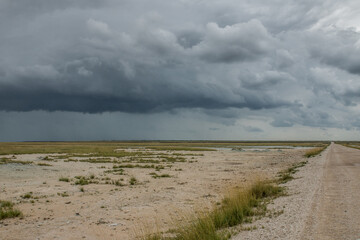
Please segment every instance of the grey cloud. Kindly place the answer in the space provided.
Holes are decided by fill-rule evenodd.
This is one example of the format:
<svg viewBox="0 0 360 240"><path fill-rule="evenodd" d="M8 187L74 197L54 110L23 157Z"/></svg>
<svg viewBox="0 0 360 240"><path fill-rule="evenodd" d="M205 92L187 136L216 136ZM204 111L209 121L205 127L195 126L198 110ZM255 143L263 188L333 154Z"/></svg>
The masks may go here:
<svg viewBox="0 0 360 240"><path fill-rule="evenodd" d="M177 39L178 43L186 49L189 48L191 48L197 45L201 42L203 38L203 34L202 32L190 29L188 30L184 30L177 33Z"/></svg>
<svg viewBox="0 0 360 240"><path fill-rule="evenodd" d="M96 58L86 58L71 61L57 68L50 66L38 66L16 69L8 74L9 79L0 83L1 101L0 109L11 111L28 111L35 110L93 112L115 111L136 112L166 111L176 108L190 108L221 109L230 107L255 109L272 108L283 106L292 105L291 102L274 97L268 94L257 94L256 89L249 90L245 88L222 85L221 83L211 83L200 81L190 66L184 66L179 69L178 65L171 66L166 65L150 66L135 63L131 68L120 62L111 62Z"/></svg>
<svg viewBox="0 0 360 240"><path fill-rule="evenodd" d="M55 46L50 55L60 53L53 61L43 63L42 56L35 65L21 64L7 68L6 75L0 82L2 103L0 109L10 111L27 111L36 110L89 112L94 113L108 111L141 112L150 112L167 111L177 108L196 108L213 109L236 108L263 109L292 105L292 102L266 93L258 94L261 89L237 86L236 82L229 75L226 80L229 84L222 82L225 73L216 70L199 60L196 56L209 56L208 61L240 61L253 60L266 52L272 39L260 22L255 20L221 28L214 23L208 24L204 39L199 43L191 48L184 48L179 42L178 36L171 31L140 20L139 29L131 33L116 30L113 25L107 21L91 17L83 20L82 26L88 28L78 33L78 40L69 45L82 43L76 48L62 49L68 45ZM235 46L235 52L228 48L229 44ZM217 71L215 76L209 76L213 70ZM212 48L219 44L215 53Z"/></svg>
<svg viewBox="0 0 360 240"><path fill-rule="evenodd" d="M271 123L272 126L277 127L291 127L295 125L307 126L314 127L326 127L330 128L335 127L339 127L344 128L347 124L349 125L348 120L343 121L343 118L341 122L341 125L339 125L339 121L332 115L318 108L306 107L299 107L295 108L291 108L287 110L282 110L278 111L276 115L273 118L275 119Z"/></svg>
<svg viewBox="0 0 360 240"><path fill-rule="evenodd" d="M260 128L251 126L245 126L244 129L249 132L258 133L258 132L262 132L264 131Z"/></svg>
<svg viewBox="0 0 360 240"><path fill-rule="evenodd" d="M295 63L294 60L293 56L290 54L288 50L282 49L278 49L276 52L276 64L279 69L283 69L287 68L291 66Z"/></svg>
<svg viewBox="0 0 360 240"><path fill-rule="evenodd" d="M274 88L275 86L284 82L295 82L295 80L292 76L288 74L283 72L272 71L268 71L261 74L254 74L250 73L241 82L243 87L249 89L262 90Z"/></svg>
<svg viewBox="0 0 360 240"><path fill-rule="evenodd" d="M271 123L272 126L277 127L290 127L294 126L294 122L290 120L277 118L278 119L273 120Z"/></svg>
<svg viewBox="0 0 360 240"><path fill-rule="evenodd" d="M342 69L351 73L360 75L360 40L359 42L360 33L355 31L351 29L337 30L336 29L326 33L326 32L321 35L316 37L316 44L313 43L310 49L310 51L313 57L320 59L320 61L326 64Z"/></svg>
<svg viewBox="0 0 360 240"><path fill-rule="evenodd" d="M332 99L329 99L334 105L337 101L345 106L355 106L358 102L359 98L360 82L356 81L356 76L346 72L335 69L319 67L315 68L312 68L309 75L311 80L314 82L314 87L313 89L314 93L320 96L325 94L331 95Z"/></svg>
<svg viewBox="0 0 360 240"><path fill-rule="evenodd" d="M272 38L269 34L264 26L257 20L252 20L248 22L235 24L230 26L226 26L223 28L219 27L216 23L208 23L206 27L206 34L204 40L192 48L196 55L199 55L201 59L210 62L220 62L229 63L241 61L250 61L255 60L266 54L272 47Z"/></svg>
<svg viewBox="0 0 360 240"><path fill-rule="evenodd" d="M37 0L33 1L0 1L0 111L31 111L36 110L98 113L109 112L124 112L135 114L169 113L177 115L186 110L198 111L206 115L201 120L235 127L237 120L257 115L274 127L289 127L298 125L311 127L348 128L353 124L345 118L354 118L354 106L359 105L360 73L359 33L345 25L347 17L338 15L336 9L340 4L336 1L284 1L268 2L261 0L225 1L181 1L165 2L160 0L148 1L119 1L107 0L77 1L53 1ZM340 6L347 6L350 1L344 1ZM261 127L265 134L268 129Z"/></svg>

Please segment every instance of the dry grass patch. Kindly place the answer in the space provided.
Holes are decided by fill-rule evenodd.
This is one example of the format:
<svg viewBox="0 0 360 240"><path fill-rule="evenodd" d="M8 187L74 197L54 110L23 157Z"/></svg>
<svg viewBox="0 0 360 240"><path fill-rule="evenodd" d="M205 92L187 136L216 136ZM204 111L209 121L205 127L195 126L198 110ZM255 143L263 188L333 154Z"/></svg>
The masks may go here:
<svg viewBox="0 0 360 240"><path fill-rule="evenodd" d="M147 147L147 149L150 149L160 151L216 151L216 149L208 148L191 147L173 146L154 146L150 147Z"/></svg>
<svg viewBox="0 0 360 240"><path fill-rule="evenodd" d="M3 164L20 164L24 165L31 164L34 163L30 161L26 161L14 160L10 158L6 158L4 157L0 159L0 165Z"/></svg>
<svg viewBox="0 0 360 240"><path fill-rule="evenodd" d="M176 240L222 240L229 239L231 235L227 228L238 225L245 222L251 222L252 217L265 214L266 210L266 205L269 199L273 198L282 194L284 188L265 182L257 182L253 185L241 190L237 190L224 199L220 205L216 207L210 212L199 214L193 218L190 222L184 225L179 225L171 232L170 236L165 236L157 233L143 237L142 239L147 240L167 239Z"/></svg>
<svg viewBox="0 0 360 240"><path fill-rule="evenodd" d="M324 147L320 147L311 149L306 151L304 155L304 156L308 158L313 157L319 154L328 147L326 146Z"/></svg>

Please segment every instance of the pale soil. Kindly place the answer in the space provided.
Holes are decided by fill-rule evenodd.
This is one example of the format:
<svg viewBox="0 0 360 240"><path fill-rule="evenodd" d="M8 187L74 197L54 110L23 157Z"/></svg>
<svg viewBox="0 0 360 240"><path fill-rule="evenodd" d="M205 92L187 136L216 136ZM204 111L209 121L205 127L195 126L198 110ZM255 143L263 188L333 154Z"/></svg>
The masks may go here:
<svg viewBox="0 0 360 240"><path fill-rule="evenodd" d="M258 178L274 178L278 172L303 160L304 149L289 149L280 151L273 149L267 152L241 152L222 149L214 152L179 152L189 154L205 154L201 156L186 156L187 160L196 162L174 163L172 167L161 170L159 174L169 173L173 178L166 178L154 179L148 174L155 169L132 168L125 170L126 175L114 175L110 173L104 174L105 170L112 169L113 163L65 162L61 159L57 162L45 162L54 166L23 165L13 164L0 165L0 199L13 201L24 214L24 219L7 219L0 221L0 239L134 239L136 235L141 233L141 227L150 230L165 230L174 225L174 220L194 211L213 206L230 187L243 184ZM123 182L127 186L118 186L106 184L92 184L83 186L84 192L79 191L82 186L75 185L71 182L59 182L60 177L73 177L79 175L88 176L93 173L97 178L108 177L115 179L123 178ZM312 181L317 181L317 167L322 164L322 158L315 158L296 176L309 183L309 196L305 195L306 201L310 201L314 186ZM286 216L289 202L294 200L300 209L296 209L297 216L289 220L295 221L304 214L299 198L303 199L301 190L295 187L291 192L290 196L282 199L279 206L284 207L285 213L276 219L280 219ZM47 155L32 154L16 156L18 160L41 162L40 158ZM24 199L20 196L32 191L34 196L40 199ZM132 175L140 182L134 186L130 186L128 182ZM296 179L289 184L301 184ZM269 238L248 238L240 239L271 239ZM70 196L57 195L65 192ZM288 226L292 222L285 222L284 227Z"/></svg>

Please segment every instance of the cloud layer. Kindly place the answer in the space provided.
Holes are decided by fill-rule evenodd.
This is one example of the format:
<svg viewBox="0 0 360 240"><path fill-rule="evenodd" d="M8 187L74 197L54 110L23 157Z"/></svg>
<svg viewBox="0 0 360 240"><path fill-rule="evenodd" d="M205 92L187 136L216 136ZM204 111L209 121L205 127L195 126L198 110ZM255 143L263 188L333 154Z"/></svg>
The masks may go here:
<svg viewBox="0 0 360 240"><path fill-rule="evenodd" d="M199 111L207 116L207 121L226 122L231 118L233 123L240 119L262 118L268 127L292 127L296 125L320 128L357 129L360 124L355 119L359 118L360 82L360 26L356 20L360 5L355 1L287 1L241 0L210 1L182 0L169 2L157 0L152 1L108 0L73 1L37 0L31 2L4 0L0 4L0 111L7 112L56 111L100 114L106 112L118 112L134 114L178 114L182 111ZM266 133L266 126L243 125L242 129L250 133Z"/></svg>

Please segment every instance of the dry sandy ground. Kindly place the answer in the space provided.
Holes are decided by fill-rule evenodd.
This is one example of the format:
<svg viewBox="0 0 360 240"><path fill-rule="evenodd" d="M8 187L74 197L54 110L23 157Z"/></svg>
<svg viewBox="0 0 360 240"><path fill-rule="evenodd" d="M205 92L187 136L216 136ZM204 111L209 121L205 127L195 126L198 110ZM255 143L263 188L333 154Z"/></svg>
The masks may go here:
<svg viewBox="0 0 360 240"><path fill-rule="evenodd" d="M13 201L24 214L24 219L8 219L0 221L0 239L134 239L137 234L141 234L141 228L152 230L165 230L172 226L174 220L191 212L213 206L230 187L254 180L254 176L259 176L263 178L274 178L277 172L303 160L304 149L294 149L282 150L272 149L266 152L247 151L243 152L221 149L213 152L189 152L200 156L186 156L187 161L193 162L174 163L172 167L161 170L161 174L169 174L173 177L154 179L148 174L155 169L132 168L125 170L126 175L120 175L104 174L105 170L112 169L112 163L66 162L59 160L55 162L49 162L54 166L47 166L10 164L0 165L0 199ZM83 186L84 192L80 191L81 186L72 183L59 181L59 177L73 177L79 175L88 176L93 173L97 178L109 177L113 179L122 178L126 186L118 186L106 184L92 184ZM16 156L18 160L40 162L45 155L32 154ZM315 171L309 169L313 166L321 165L323 160L314 159L306 167L316 180ZM127 182L132 175L137 178L138 184L131 186ZM24 199L20 196L32 191L32 196L39 199ZM299 199L295 189L289 199ZM271 239L269 238L245 238L240 239Z"/></svg>
<svg viewBox="0 0 360 240"><path fill-rule="evenodd" d="M273 239L300 240L360 240L360 151L355 149L347 148L340 145L331 144L321 155L310 159L308 164L301 168L299 172L295 174L296 179L285 184L290 195L278 198L270 206L271 210L277 212L284 212L275 218L267 217L257 221L252 225L258 228L252 231L244 231L232 238L233 240L260 239L269 240Z"/></svg>

